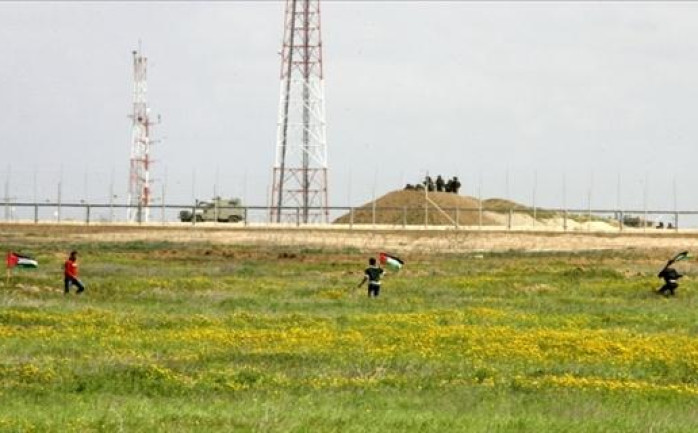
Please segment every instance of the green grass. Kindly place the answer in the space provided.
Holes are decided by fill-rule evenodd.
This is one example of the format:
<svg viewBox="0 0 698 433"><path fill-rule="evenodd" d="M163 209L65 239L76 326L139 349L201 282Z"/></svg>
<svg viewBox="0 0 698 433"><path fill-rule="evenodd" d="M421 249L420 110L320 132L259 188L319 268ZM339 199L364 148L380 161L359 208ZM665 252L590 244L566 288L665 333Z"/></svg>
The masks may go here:
<svg viewBox="0 0 698 433"><path fill-rule="evenodd" d="M480 432L694 432L698 423L694 402L698 396L697 283L693 280L694 264L680 264L688 276L675 299L666 299L651 292L659 283L655 275L667 254L657 251L557 253L504 253L477 255L406 255L407 266L400 273L387 275L380 299L367 299L364 290L355 289L368 256L355 250L329 251L320 249L229 247L219 245L133 242L74 245L81 253L81 275L88 288L84 296L63 296L60 268L65 254L59 243L38 240L26 248L39 253L40 269L16 273L13 286L0 289L0 431L111 431L148 432L196 431L289 432L467 431Z"/></svg>

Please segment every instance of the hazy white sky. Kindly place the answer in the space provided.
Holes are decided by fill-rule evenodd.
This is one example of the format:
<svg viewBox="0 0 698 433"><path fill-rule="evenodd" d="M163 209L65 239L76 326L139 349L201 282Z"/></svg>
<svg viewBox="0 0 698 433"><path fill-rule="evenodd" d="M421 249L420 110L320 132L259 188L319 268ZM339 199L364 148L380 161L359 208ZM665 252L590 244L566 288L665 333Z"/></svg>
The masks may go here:
<svg viewBox="0 0 698 433"><path fill-rule="evenodd" d="M426 173L460 176L469 195L497 196L531 203L535 180L538 205L562 206L564 172L567 206L587 207L590 183L593 207L616 207L619 175L622 207L643 208L646 178L648 206L673 209L672 182L677 179L679 208L698 210L696 184L698 71L698 3L602 2L385 2L328 0L322 3L331 205L359 204L371 198L419 179ZM0 176L18 200L33 200L35 176L38 199L54 198L62 170L65 200L106 201L112 172L116 193L125 201L130 145L131 53L140 40L150 63L148 97L153 111L163 116L156 135L165 140L154 149L156 190L160 192L167 171L167 202L211 197L216 179L221 195L243 196L250 205L266 205L274 150L279 91L279 68L284 2L65 2L0 2Z"/></svg>

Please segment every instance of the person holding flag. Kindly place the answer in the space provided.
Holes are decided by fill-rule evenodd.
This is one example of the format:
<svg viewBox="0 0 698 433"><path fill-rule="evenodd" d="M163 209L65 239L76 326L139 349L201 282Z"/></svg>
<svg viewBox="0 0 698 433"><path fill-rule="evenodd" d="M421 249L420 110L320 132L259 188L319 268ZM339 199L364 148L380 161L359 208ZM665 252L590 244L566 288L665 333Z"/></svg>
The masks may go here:
<svg viewBox="0 0 698 433"><path fill-rule="evenodd" d="M385 273L384 269L377 265L377 261L372 256L369 260L369 267L365 269L363 278L357 287L361 287L366 282L368 282L368 297L376 297L380 294L381 278ZM396 271L400 270L404 264L402 260L395 256L382 252L379 255L379 259L380 265L386 266Z"/></svg>
<svg viewBox="0 0 698 433"><path fill-rule="evenodd" d="M72 251L64 264L64 294L68 294L71 283L77 287L76 295L82 293L85 289L84 285L78 278L77 251Z"/></svg>
<svg viewBox="0 0 698 433"><path fill-rule="evenodd" d="M368 297L376 297L379 295L381 284L381 278L384 273L384 270L378 266L375 258L371 257L369 260L369 267L365 269L363 278L357 287L360 288L364 283L368 281Z"/></svg>
<svg viewBox="0 0 698 433"><path fill-rule="evenodd" d="M679 261L686 260L690 258L688 251L685 251L678 254L668 261L664 268L659 272L658 277L664 279L665 284L656 292L665 296L675 296L675 290L679 287L678 280L684 276L674 269L671 265Z"/></svg>

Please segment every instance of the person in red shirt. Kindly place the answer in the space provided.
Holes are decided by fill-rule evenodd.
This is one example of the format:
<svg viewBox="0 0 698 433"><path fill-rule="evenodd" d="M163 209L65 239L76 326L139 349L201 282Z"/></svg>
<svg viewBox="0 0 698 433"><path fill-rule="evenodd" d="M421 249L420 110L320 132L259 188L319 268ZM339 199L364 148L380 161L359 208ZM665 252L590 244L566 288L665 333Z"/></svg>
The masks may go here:
<svg viewBox="0 0 698 433"><path fill-rule="evenodd" d="M72 251L68 259L64 264L64 285L65 289L64 294L68 294L71 283L78 288L76 292L78 295L86 289L78 277L77 251Z"/></svg>

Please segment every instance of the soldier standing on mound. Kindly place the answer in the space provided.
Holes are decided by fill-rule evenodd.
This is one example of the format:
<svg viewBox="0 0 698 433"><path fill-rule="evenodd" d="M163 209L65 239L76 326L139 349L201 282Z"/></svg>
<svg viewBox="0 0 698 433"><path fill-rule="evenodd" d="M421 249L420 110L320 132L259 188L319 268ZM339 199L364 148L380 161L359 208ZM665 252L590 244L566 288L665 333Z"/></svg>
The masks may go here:
<svg viewBox="0 0 698 433"><path fill-rule="evenodd" d="M455 193L453 194L458 194L461 186L460 180L459 182L457 175L456 177L455 175L451 181L451 192Z"/></svg>
<svg viewBox="0 0 698 433"><path fill-rule="evenodd" d="M435 183L436 185L436 191L439 192L443 192L444 190L445 182L442 177L441 175L438 175Z"/></svg>
<svg viewBox="0 0 698 433"><path fill-rule="evenodd" d="M433 192L435 188L434 183L431 177L430 176L426 176L424 183L425 187L426 188L428 192Z"/></svg>

